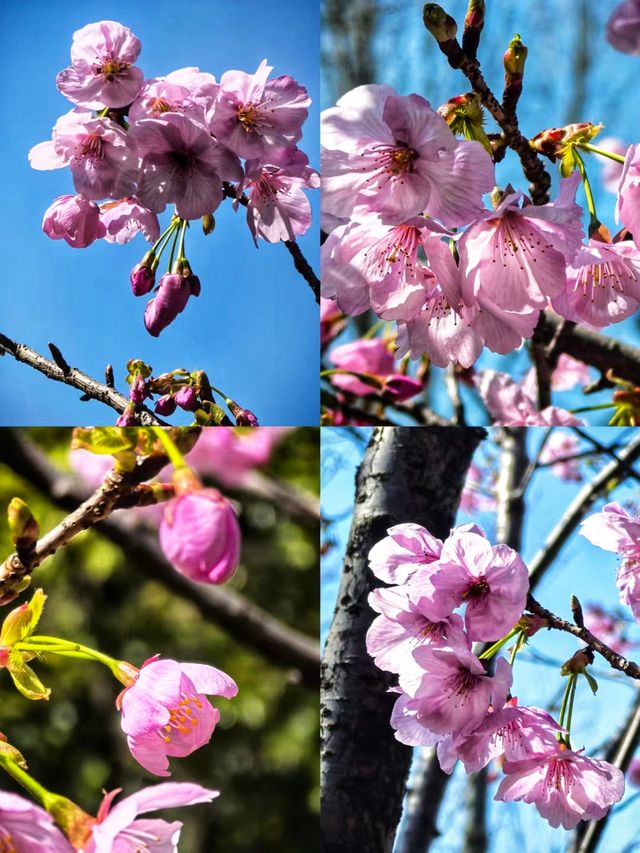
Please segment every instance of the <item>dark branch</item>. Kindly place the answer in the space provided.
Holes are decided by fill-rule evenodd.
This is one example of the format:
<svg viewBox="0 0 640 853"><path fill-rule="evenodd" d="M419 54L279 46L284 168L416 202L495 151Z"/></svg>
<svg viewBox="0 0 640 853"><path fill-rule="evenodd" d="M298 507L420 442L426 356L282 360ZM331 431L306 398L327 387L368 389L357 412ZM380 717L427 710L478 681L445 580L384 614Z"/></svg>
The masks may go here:
<svg viewBox="0 0 640 853"><path fill-rule="evenodd" d="M17 343L0 332L0 354L8 354L18 361L31 367L48 378L71 386L82 392L85 398L94 399L107 405L119 413L123 412L129 403L128 399L110 386L99 382L76 368L69 367L56 345L48 344L54 356L55 362L46 358L27 345ZM136 414L141 425L168 425L145 407Z"/></svg>

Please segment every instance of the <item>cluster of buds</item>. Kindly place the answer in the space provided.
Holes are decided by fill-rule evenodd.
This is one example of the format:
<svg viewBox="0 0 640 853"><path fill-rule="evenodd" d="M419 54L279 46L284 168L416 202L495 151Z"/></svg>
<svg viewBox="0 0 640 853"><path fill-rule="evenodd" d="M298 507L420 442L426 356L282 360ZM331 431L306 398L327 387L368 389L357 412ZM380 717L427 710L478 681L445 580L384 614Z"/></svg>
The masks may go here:
<svg viewBox="0 0 640 853"><path fill-rule="evenodd" d="M533 149L546 156L553 162L557 159L561 160L561 173L563 177L569 177L576 167L574 149L592 140L604 126L600 124L596 125L589 122L580 122L557 128L550 128L542 131L530 140L530 144Z"/></svg>
<svg viewBox="0 0 640 853"><path fill-rule="evenodd" d="M144 401L157 396L153 411L162 416L170 416L179 408L194 414L195 423L202 426L211 425L232 425L231 421L220 406L216 402L214 394L218 394L223 399L237 426L259 426L258 419L251 411L241 406L218 389L213 387L204 371L198 370L191 372L184 369L176 369L156 377L152 376L152 367L139 359L131 359L127 365L127 376L126 381L129 386L129 403L117 422L117 426L132 426L138 424L138 416Z"/></svg>
<svg viewBox="0 0 640 853"><path fill-rule="evenodd" d="M480 142L490 155L493 155L493 149L490 141L484 129L484 114L478 93L470 92L450 99L438 109L438 113L444 118L453 133L466 139L473 140Z"/></svg>

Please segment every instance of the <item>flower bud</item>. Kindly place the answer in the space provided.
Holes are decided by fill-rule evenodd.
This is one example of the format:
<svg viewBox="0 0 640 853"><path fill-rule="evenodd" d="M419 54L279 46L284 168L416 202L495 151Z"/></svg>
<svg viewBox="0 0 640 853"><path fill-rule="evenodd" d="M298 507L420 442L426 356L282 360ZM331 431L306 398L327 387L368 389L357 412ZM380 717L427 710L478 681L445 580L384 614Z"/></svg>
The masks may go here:
<svg viewBox="0 0 640 853"><path fill-rule="evenodd" d="M177 405L188 411L195 411L198 407L198 394L196 390L193 386L184 386L177 391L174 398Z"/></svg>
<svg viewBox="0 0 640 853"><path fill-rule="evenodd" d="M159 398L156 402L154 407L154 411L161 416L169 416L175 412L177 404L173 394L166 394Z"/></svg>
<svg viewBox="0 0 640 853"><path fill-rule="evenodd" d="M156 296L150 300L145 309L144 321L148 332L156 338L186 307L191 291L188 281L178 274L171 273L162 276Z"/></svg>
<svg viewBox="0 0 640 853"><path fill-rule="evenodd" d="M256 427L260 425L257 418L251 411L240 406L234 401L228 398L225 401L228 407L235 419L237 426L243 426Z"/></svg>
<svg viewBox="0 0 640 853"><path fill-rule="evenodd" d="M505 73L505 80L516 77L521 78L523 74L528 51L527 47L522 43L520 35L516 33L503 57Z"/></svg>
<svg viewBox="0 0 640 853"><path fill-rule="evenodd" d="M394 374L385 378L382 388L382 394L395 402L402 402L407 400L419 393L423 390L423 384L419 381L410 377L400 374Z"/></svg>
<svg viewBox="0 0 640 853"><path fill-rule="evenodd" d="M128 403L123 412L118 418L116 422L116 426L125 427L138 425L137 415L135 405L134 403Z"/></svg>
<svg viewBox="0 0 640 853"><path fill-rule="evenodd" d="M130 275L130 279L133 295L140 296L147 294L153 288L155 281L155 271L153 264L155 257L154 253L150 251L143 257L142 261L133 268Z"/></svg>
<svg viewBox="0 0 640 853"><path fill-rule="evenodd" d="M35 546L39 535L39 526L30 509L26 503L18 497L14 497L10 502L7 511L8 522L12 537L13 542L18 552L29 551Z"/></svg>
<svg viewBox="0 0 640 853"><path fill-rule="evenodd" d="M423 9L423 21L425 26L434 37L439 44L455 39L457 34L457 25L454 19L446 13L442 7L434 3L426 3Z"/></svg>
<svg viewBox="0 0 640 853"><path fill-rule="evenodd" d="M146 383L142 376L138 374L133 379L130 386L129 395L130 400L137 405L142 405L142 404L148 395L148 391Z"/></svg>
<svg viewBox="0 0 640 853"><path fill-rule="evenodd" d="M468 139L480 142L490 155L494 155L491 143L484 129L484 114L479 97L476 93L473 92L454 97L438 109L438 113L444 118L453 133Z"/></svg>
<svg viewBox="0 0 640 853"><path fill-rule="evenodd" d="M106 229L100 218L100 210L96 203L79 194L75 196L67 195L58 197L45 212L42 227L45 234L50 238L56 240L63 239L74 248L85 248L96 240L105 236Z"/></svg>
<svg viewBox="0 0 640 853"><path fill-rule="evenodd" d="M215 489L201 489L183 494L167 505L159 533L160 545L168 561L180 572L195 581L219 584L229 580L236 570L239 561L241 534L236 514L231 504Z"/></svg>
<svg viewBox="0 0 640 853"><path fill-rule="evenodd" d="M205 236L210 234L214 231L215 227L215 219L212 214L205 214L202 218L202 229Z"/></svg>

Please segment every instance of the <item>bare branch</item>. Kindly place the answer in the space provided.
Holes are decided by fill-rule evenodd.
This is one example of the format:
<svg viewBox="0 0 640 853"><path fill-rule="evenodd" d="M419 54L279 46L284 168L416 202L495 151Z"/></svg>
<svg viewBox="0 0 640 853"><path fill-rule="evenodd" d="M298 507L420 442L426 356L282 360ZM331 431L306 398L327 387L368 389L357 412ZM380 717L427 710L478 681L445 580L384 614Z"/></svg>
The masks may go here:
<svg viewBox="0 0 640 853"><path fill-rule="evenodd" d="M119 413L123 412L129 403L128 399L110 386L99 382L76 368L69 367L58 348L50 342L49 346L56 360L55 362L46 358L27 345L17 343L0 332L0 354L9 354L19 362L26 364L44 375L48 378L71 386L81 391L86 398L94 399L107 405ZM137 414L141 425L167 425L144 406Z"/></svg>

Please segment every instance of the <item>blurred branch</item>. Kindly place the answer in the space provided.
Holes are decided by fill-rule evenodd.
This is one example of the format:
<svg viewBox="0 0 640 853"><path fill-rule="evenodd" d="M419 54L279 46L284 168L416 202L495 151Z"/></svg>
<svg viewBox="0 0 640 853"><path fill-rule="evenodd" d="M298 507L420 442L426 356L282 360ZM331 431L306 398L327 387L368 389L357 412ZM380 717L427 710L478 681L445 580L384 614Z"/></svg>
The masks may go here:
<svg viewBox="0 0 640 853"><path fill-rule="evenodd" d="M625 723L622 728L619 736L608 751L605 758L625 773L640 743L640 693L632 707ZM597 848L602 835L609 819L616 816L617 811L623 809L626 803L620 807L609 810L605 816L598 821L582 822L577 827L571 849L572 853L593 853Z"/></svg>
<svg viewBox="0 0 640 853"><path fill-rule="evenodd" d="M558 341L558 351L594 367L604 374L610 369L618 377L640 385L640 348L610 338L596 331L580 326L567 327ZM564 321L556 315L548 312L542 312L538 326L540 339L545 345L551 342Z"/></svg>
<svg viewBox="0 0 640 853"><path fill-rule="evenodd" d="M541 617L547 621L549 627L569 633L586 643L591 648L599 653L609 664L613 668L634 679L640 679L640 665L627 659L613 650L606 644L600 640L585 627L580 627L572 622L565 620L543 607L530 593L527 602L527 610Z"/></svg>
<svg viewBox="0 0 640 853"><path fill-rule="evenodd" d="M123 413L129 402L127 398L108 385L101 383L79 370L68 365L55 345L50 343L49 347L54 357L54 361L49 360L27 345L17 343L0 332L0 355L9 354L17 361L28 365L48 378L71 386L82 392L85 399L94 399L107 405L119 413ZM136 415L141 425L167 425L144 406Z"/></svg>
<svg viewBox="0 0 640 853"><path fill-rule="evenodd" d="M397 853L426 853L431 843L438 836L437 822L439 806L443 799L450 777L441 770L435 747L417 749L405 804L404 817L401 827L401 834L398 840Z"/></svg>
<svg viewBox="0 0 640 853"><path fill-rule="evenodd" d="M393 677L377 668L366 651L365 636L374 616L366 600L376 582L368 567L368 554L373 544L385 536L387 529L395 523L410 521L424 525L437 536L446 536L454 519L464 481L474 450L486 433L481 429L447 427L416 430L411 427L375 429L357 473L355 505L336 607L323 656L321 694L322 765L322 846L325 853L344 853L362 849L384 853L391 850L400 814L412 750L397 741L388 722L395 695L387 692Z"/></svg>
<svg viewBox="0 0 640 853"><path fill-rule="evenodd" d="M501 449L500 470L496 488L497 502L496 539L498 543L503 543L520 552L525 508L523 481L528 469L529 462L526 447L526 428L505 428L499 433L498 442Z"/></svg>
<svg viewBox="0 0 640 853"><path fill-rule="evenodd" d="M217 625L236 641L254 650L278 666L289 667L299 671L304 685L317 690L319 678L319 655L316 641L289 627L241 595L226 588L195 583L175 571L164 558L155 538L128 522L126 513L123 519L112 517L102 522L96 530L122 549L140 573L165 586L173 593L194 604L204 618ZM0 460L21 477L41 491L58 506L65 510L74 510L86 495L70 478L61 474L38 448L13 430L5 429L0 438ZM152 477L152 473L145 471L145 478Z"/></svg>
<svg viewBox="0 0 640 853"><path fill-rule="evenodd" d="M640 437L636 437L618 454L618 458L603 468L589 483L585 485L571 503L562 518L553 529L540 549L529 563L530 586L532 590L540 580L580 522L597 498L608 492L615 481L630 476L632 465L640 456Z"/></svg>
<svg viewBox="0 0 640 853"><path fill-rule="evenodd" d="M312 495L283 481L269 477L257 471L253 471L243 480L241 485L237 487L239 492L269 501L277 506L285 513L307 527L317 531L320 523L320 512L318 499Z"/></svg>
<svg viewBox="0 0 640 853"><path fill-rule="evenodd" d="M321 404L329 409L339 411L347 417L360 421L363 425L374 426L397 426L394 422L385 417L369 413L359 406L341 400L325 389L321 389ZM453 425L453 423L431 411L428 407L420 404L395 404L386 400L384 402L387 407L409 417L421 426L440 426Z"/></svg>

